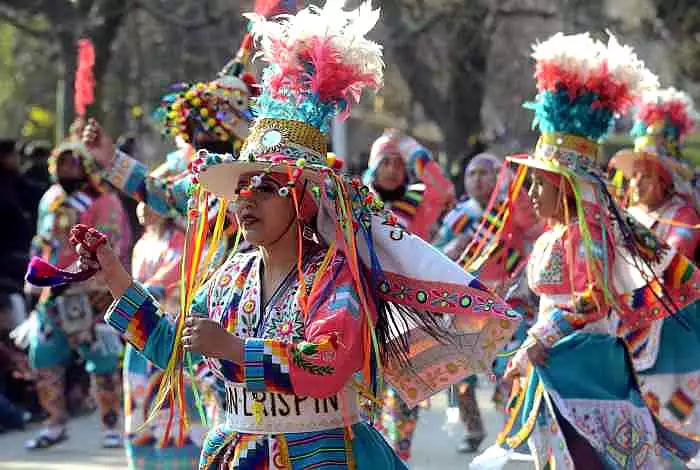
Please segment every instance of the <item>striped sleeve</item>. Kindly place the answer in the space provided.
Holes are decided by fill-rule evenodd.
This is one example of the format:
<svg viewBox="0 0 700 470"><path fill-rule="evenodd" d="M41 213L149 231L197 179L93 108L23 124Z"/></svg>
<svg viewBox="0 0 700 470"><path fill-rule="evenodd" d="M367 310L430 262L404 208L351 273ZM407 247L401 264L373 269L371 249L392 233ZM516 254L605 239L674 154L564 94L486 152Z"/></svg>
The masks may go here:
<svg viewBox="0 0 700 470"><path fill-rule="evenodd" d="M134 282L121 297L112 303L105 314L105 321L123 335L124 338L152 362L161 368L165 368L171 355L175 339L175 326L163 312L155 299L139 283Z"/></svg>
<svg viewBox="0 0 700 470"><path fill-rule="evenodd" d="M147 167L136 159L118 150L114 158L103 173L104 178L116 188L139 202L143 202L162 216L168 217L174 214L186 217L188 195L191 182L186 173L172 179L151 177Z"/></svg>

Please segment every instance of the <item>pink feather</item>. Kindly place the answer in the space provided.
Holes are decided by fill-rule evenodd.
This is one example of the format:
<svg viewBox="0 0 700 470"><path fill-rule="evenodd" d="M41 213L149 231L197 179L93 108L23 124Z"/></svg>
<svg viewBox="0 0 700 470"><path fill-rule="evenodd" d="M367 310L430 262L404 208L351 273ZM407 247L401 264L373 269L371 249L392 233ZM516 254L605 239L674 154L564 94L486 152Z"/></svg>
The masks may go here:
<svg viewBox="0 0 700 470"><path fill-rule="evenodd" d="M281 41L273 41L271 62L276 64L279 68L275 74L269 79L269 87L276 98L281 98L283 93L290 93L299 96L311 94L323 102L336 102L343 101L345 105L344 113L349 112L351 105L358 101L363 89L367 87L376 88L380 86L371 73L365 73L357 65L344 63L342 53L331 45L331 39L314 37L301 44L294 44L299 48L295 50ZM313 68L312 73L306 68L305 63Z"/></svg>
<svg viewBox="0 0 700 470"><path fill-rule="evenodd" d="M76 113L80 116L84 116L88 106L94 103L94 96L95 82L93 70L95 62L95 53L93 43L88 39L81 39L78 43L78 63L75 78L75 91L74 100Z"/></svg>

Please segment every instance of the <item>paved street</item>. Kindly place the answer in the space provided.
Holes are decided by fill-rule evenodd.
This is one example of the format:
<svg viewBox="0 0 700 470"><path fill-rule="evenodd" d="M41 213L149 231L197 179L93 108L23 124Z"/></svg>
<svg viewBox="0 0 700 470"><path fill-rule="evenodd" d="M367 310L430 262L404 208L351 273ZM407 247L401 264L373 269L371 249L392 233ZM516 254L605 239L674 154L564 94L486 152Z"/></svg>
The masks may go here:
<svg viewBox="0 0 700 470"><path fill-rule="evenodd" d="M126 466L123 450L104 450L99 447L100 432L97 417L93 416L74 420L71 424L71 439L48 451L29 453L23 449L23 441L33 435L29 432L4 434L0 436L0 470L123 470ZM416 432L414 458L411 466L411 470L466 470L469 457L458 454L455 450L460 436L459 431L450 435L443 429L446 400L443 394L432 399L431 409L424 409ZM483 386L478 393L479 398L484 407L484 415L489 435L488 444L492 442L501 425L501 418L491 405L489 399L490 390ZM527 463L512 463L507 466L507 470L525 470L533 467Z"/></svg>

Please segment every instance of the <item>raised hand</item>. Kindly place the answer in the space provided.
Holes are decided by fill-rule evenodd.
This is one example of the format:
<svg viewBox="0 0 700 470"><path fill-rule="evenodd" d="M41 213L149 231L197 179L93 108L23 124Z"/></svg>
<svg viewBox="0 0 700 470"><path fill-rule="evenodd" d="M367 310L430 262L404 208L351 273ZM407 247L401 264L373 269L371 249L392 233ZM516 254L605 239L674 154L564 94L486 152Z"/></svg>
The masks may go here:
<svg viewBox="0 0 700 470"><path fill-rule="evenodd" d="M100 271L101 276L109 290L115 298L120 297L132 283L132 279L121 263L117 255L112 248L106 236L97 230L83 225L77 225L71 230L70 242L75 248L79 256L78 265L80 269Z"/></svg>
<svg viewBox="0 0 700 470"><path fill-rule="evenodd" d="M95 119L90 118L82 133L82 141L90 153L101 166L107 166L114 157L115 149L113 139L103 130Z"/></svg>

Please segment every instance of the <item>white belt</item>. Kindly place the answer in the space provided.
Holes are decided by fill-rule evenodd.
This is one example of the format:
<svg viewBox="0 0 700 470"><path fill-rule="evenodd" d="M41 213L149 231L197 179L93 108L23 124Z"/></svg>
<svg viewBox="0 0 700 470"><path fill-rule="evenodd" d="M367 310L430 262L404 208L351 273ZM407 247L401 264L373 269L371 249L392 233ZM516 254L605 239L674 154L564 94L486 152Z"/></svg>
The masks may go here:
<svg viewBox="0 0 700 470"><path fill-rule="evenodd" d="M343 427L347 424L354 424L360 421L358 409L358 396L354 390L347 388L344 391L343 409L339 395L326 398L316 398L268 392L251 392L242 388L226 382L227 396L227 402L226 423L233 431L256 434L287 433L318 431ZM263 405L263 411L260 417L255 416L253 404L256 400ZM349 421L343 419L344 411Z"/></svg>

